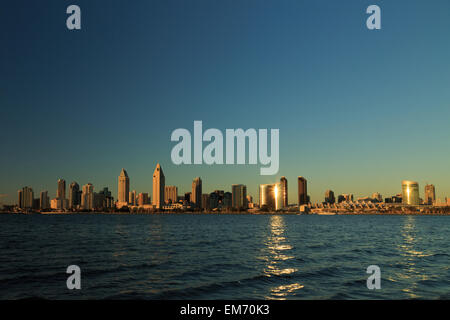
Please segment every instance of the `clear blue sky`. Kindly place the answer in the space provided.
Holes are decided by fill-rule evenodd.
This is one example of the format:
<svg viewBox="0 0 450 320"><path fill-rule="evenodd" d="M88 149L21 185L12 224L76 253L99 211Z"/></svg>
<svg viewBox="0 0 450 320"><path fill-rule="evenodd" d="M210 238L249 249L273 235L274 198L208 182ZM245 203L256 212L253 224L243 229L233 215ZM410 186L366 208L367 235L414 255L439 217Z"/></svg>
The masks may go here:
<svg viewBox="0 0 450 320"><path fill-rule="evenodd" d="M129 172L132 190L151 193L153 169L159 161L166 175L166 184L178 185L180 193L190 191L192 178L202 176L204 192L219 189L230 190L233 183L246 183L250 194L257 198L257 184L277 181L282 174L288 178L290 202L295 202L297 189L296 177L300 175L309 179L309 192L313 201L322 200L326 189L363 196L379 191L384 197L400 192L401 179L419 180L422 197L425 182L436 184L438 198L450 197L450 40L450 0L418 1L209 0L175 1L169 0L129 1L1 1L0 8L0 114L1 120L0 203L16 203L17 190L26 185L32 186L36 194L45 189L54 197L58 177L84 185L91 181L97 190L108 185L116 197L118 176L123 166ZM194 120L202 120L205 128L280 128L280 170L278 176L259 176L259 166L174 166L170 159L170 133L177 128L192 129ZM82 13L82 31L68 31L65 25L66 7L71 4L80 5ZM378 4L382 10L382 30L370 31L365 27L366 9L370 4Z"/></svg>

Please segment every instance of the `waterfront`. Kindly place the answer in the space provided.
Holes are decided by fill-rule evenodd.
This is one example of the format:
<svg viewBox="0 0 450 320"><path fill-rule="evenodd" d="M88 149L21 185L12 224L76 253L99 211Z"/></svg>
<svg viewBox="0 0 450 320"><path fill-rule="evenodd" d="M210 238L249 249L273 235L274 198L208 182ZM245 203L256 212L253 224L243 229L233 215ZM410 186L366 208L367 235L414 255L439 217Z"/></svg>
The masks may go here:
<svg viewBox="0 0 450 320"><path fill-rule="evenodd" d="M163 215L110 215L96 214L64 215L28 215L0 214L0 299L15 299L35 297L51 299L407 299L411 298L450 299L450 277L448 240L450 235L450 219L443 216L355 216L343 215L327 216L305 215L198 215L185 214ZM82 290L70 292L66 287L66 267L72 264L80 265L82 275ZM366 267L377 264L381 269L381 289L373 291L366 288Z"/></svg>

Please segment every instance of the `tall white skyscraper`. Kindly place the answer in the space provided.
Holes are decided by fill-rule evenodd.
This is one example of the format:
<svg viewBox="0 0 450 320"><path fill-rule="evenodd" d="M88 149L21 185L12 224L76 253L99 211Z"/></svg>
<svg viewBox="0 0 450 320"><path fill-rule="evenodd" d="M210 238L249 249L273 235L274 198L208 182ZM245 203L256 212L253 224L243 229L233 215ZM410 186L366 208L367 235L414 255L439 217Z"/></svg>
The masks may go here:
<svg viewBox="0 0 450 320"><path fill-rule="evenodd" d="M119 204L123 205L127 205L129 202L129 184L130 184L128 175L125 169L123 167L122 170L118 178L118 200Z"/></svg>
<svg viewBox="0 0 450 320"><path fill-rule="evenodd" d="M165 178L164 173L163 174L162 168L158 162L153 175L153 191L152 204L158 209L162 208L164 204Z"/></svg>

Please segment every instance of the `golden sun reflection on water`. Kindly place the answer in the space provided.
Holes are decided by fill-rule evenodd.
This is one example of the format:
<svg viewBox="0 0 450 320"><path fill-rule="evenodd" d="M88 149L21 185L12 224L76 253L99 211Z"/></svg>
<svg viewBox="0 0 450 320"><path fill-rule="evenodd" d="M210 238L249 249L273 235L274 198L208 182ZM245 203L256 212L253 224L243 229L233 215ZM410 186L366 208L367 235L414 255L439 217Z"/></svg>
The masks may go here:
<svg viewBox="0 0 450 320"><path fill-rule="evenodd" d="M263 251L264 253L263 259L267 262L266 266L263 272L265 276L269 277L278 276L291 275L298 271L298 269L290 267L284 267L282 264L294 258L294 256L287 253L294 248L289 243L287 238L285 235L285 223L282 216L270 216L270 232L266 242L265 243L266 246ZM289 284L276 286L270 289L270 294L266 299L285 299L288 295L292 294L296 291L302 289L304 286L296 282Z"/></svg>
<svg viewBox="0 0 450 320"><path fill-rule="evenodd" d="M424 272L423 268L417 268L417 261L424 257L431 256L433 253L427 253L419 250L417 247L422 238L417 236L416 219L414 216L407 216L404 224L401 230L402 243L397 246L403 259L404 268L400 273L396 273L396 277L407 282L410 286L402 289L403 292L407 294L409 298L419 298L421 297L414 293L417 291L418 281L429 280L429 276Z"/></svg>

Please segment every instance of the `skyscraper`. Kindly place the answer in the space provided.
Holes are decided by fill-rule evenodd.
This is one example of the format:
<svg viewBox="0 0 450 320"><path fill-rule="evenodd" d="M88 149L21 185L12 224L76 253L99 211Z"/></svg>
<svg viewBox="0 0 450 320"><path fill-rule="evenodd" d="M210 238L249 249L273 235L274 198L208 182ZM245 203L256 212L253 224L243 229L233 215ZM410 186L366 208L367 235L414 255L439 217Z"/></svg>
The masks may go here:
<svg viewBox="0 0 450 320"><path fill-rule="evenodd" d="M260 206L262 208L266 208L269 210L278 210L282 208L282 203L283 201L281 191L281 183L276 183L274 184L263 184L259 186Z"/></svg>
<svg viewBox="0 0 450 320"><path fill-rule="evenodd" d="M431 184L427 184L425 187L425 204L432 205L434 204L436 200L435 191L435 186Z"/></svg>
<svg viewBox="0 0 450 320"><path fill-rule="evenodd" d="M288 206L288 183L286 177L282 176L280 179L280 188L281 188L280 192L282 199L282 206L285 208L289 207Z"/></svg>
<svg viewBox="0 0 450 320"><path fill-rule="evenodd" d="M50 207L48 193L47 191L42 191L40 194L40 202L39 200L40 205L40 209L48 209Z"/></svg>
<svg viewBox="0 0 450 320"><path fill-rule="evenodd" d="M27 186L18 191L18 207L21 208L32 208L33 204L34 194L32 188Z"/></svg>
<svg viewBox="0 0 450 320"><path fill-rule="evenodd" d="M149 198L148 193L139 193L138 198L138 206L144 206L144 205L148 204L149 200Z"/></svg>
<svg viewBox="0 0 450 320"><path fill-rule="evenodd" d="M210 208L209 203L209 194L202 194L202 209L207 210L211 209Z"/></svg>
<svg viewBox="0 0 450 320"><path fill-rule="evenodd" d="M325 195L325 202L330 204L334 204L335 202L335 196L333 191L331 190L326 190Z"/></svg>
<svg viewBox="0 0 450 320"><path fill-rule="evenodd" d="M164 199L166 204L172 203L176 203L177 202L178 194L178 188L175 186L165 186L165 194L164 192L165 199Z"/></svg>
<svg viewBox="0 0 450 320"><path fill-rule="evenodd" d="M91 183L87 183L89 184L84 185L82 189L81 202L81 207L84 209L88 210L92 210L94 207L94 187Z"/></svg>
<svg viewBox="0 0 450 320"><path fill-rule="evenodd" d="M236 209L246 209L247 207L247 196L246 192L247 190L245 185L239 184L235 184L233 185L232 186L232 207Z"/></svg>
<svg viewBox="0 0 450 320"><path fill-rule="evenodd" d="M402 183L402 202L403 204L412 205L418 205L420 204L419 193L419 186L417 182L413 181L403 180Z"/></svg>
<svg viewBox="0 0 450 320"><path fill-rule="evenodd" d="M304 177L300 176L298 178L298 203L299 205L303 205L308 204L307 185L307 181Z"/></svg>
<svg viewBox="0 0 450 320"><path fill-rule="evenodd" d="M123 167L122 170L118 178L118 198L119 206L127 205L129 201L129 178L127 173L125 169Z"/></svg>
<svg viewBox="0 0 450 320"><path fill-rule="evenodd" d="M62 200L66 198L66 184L64 179L58 179L57 185L57 189L56 198Z"/></svg>
<svg viewBox="0 0 450 320"><path fill-rule="evenodd" d="M134 206L137 205L137 194L135 190L134 190L130 192L129 193L129 197L128 201L130 205Z"/></svg>
<svg viewBox="0 0 450 320"><path fill-rule="evenodd" d="M200 177L198 177L194 179L192 183L192 189L191 204L192 202L194 208L202 208L202 181Z"/></svg>
<svg viewBox="0 0 450 320"><path fill-rule="evenodd" d="M158 163L153 174L153 194L152 198L153 204L157 209L161 209L164 204L165 179L164 172L163 174L162 168L159 163Z"/></svg>
<svg viewBox="0 0 450 320"><path fill-rule="evenodd" d="M69 208L76 208L81 203L80 190L78 183L74 182L72 182L69 186L69 199L68 197L69 203Z"/></svg>

